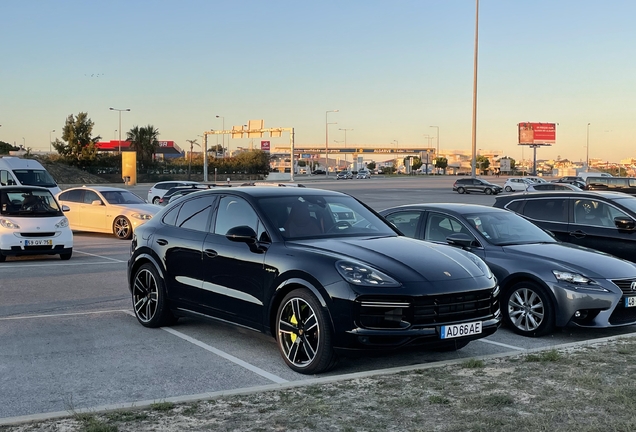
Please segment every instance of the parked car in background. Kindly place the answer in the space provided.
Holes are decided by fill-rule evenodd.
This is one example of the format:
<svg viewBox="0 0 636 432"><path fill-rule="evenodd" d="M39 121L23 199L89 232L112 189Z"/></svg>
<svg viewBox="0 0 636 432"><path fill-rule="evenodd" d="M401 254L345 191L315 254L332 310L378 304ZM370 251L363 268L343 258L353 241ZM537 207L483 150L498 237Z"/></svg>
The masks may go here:
<svg viewBox="0 0 636 432"><path fill-rule="evenodd" d="M529 185L534 184L534 182L524 177L513 177L507 179L504 185L504 189L506 192L517 191L525 191Z"/></svg>
<svg viewBox="0 0 636 432"><path fill-rule="evenodd" d="M159 200L158 205L163 206L167 205L171 201L185 195L201 190L205 190L210 188L210 185L200 184L191 184L193 185L175 187L168 190Z"/></svg>
<svg viewBox="0 0 636 432"><path fill-rule="evenodd" d="M486 264L477 256L453 247L429 244L404 237L390 224L357 199L342 193L311 188L241 186L198 192L168 205L154 218L135 232L128 267L128 279L135 315L142 326L151 327L170 325L180 316L215 318L258 330L275 338L283 360L296 372L311 374L326 371L335 364L337 352L390 350L409 345L422 345L439 350L455 350L474 340L494 333L500 324L497 283Z"/></svg>
<svg viewBox="0 0 636 432"><path fill-rule="evenodd" d="M433 242L456 245L479 256L487 263L499 281L501 292L501 308L504 320L516 333L526 336L540 336L550 333L554 328L569 325L584 327L616 327L636 324L636 279L636 265L603 253L558 241L542 229L515 213L486 206L463 204L421 204L390 208L379 213L408 236Z"/></svg>
<svg viewBox="0 0 636 432"><path fill-rule="evenodd" d="M530 194L515 194L497 197L494 206L518 213L539 226L551 232L561 241L578 245L605 252L636 263L636 197L616 192L554 191L552 192L538 192Z"/></svg>
<svg viewBox="0 0 636 432"><path fill-rule="evenodd" d="M563 190L578 191L582 191L582 189L572 184L564 183L559 183L546 182L542 183L537 183L529 185L526 190L528 192L549 191L552 190Z"/></svg>
<svg viewBox="0 0 636 432"><path fill-rule="evenodd" d="M148 193L147 202L154 204L158 204L161 197L170 189L181 186L186 186L196 184L200 184L199 182L191 181L164 181L156 183L152 186Z"/></svg>
<svg viewBox="0 0 636 432"><path fill-rule="evenodd" d="M371 175L369 171L367 170L359 170L356 175L356 179L367 179L371 178Z"/></svg>
<svg viewBox="0 0 636 432"><path fill-rule="evenodd" d="M322 169L316 169L311 173L314 175L326 175L326 171Z"/></svg>
<svg viewBox="0 0 636 432"><path fill-rule="evenodd" d="M636 178L630 177L613 177L607 176L599 177L587 176L586 181L585 190L596 191L610 191L626 193L632 195L636 195Z"/></svg>
<svg viewBox="0 0 636 432"><path fill-rule="evenodd" d="M535 176L526 176L525 179L529 180L534 183L549 183L548 181L541 177Z"/></svg>
<svg viewBox="0 0 636 432"><path fill-rule="evenodd" d="M502 187L496 184L487 181L487 180L476 178L464 178L456 180L453 185L453 191L456 191L460 194L475 192L479 192L484 193L488 195L493 194L495 195L501 192L503 189Z"/></svg>
<svg viewBox="0 0 636 432"><path fill-rule="evenodd" d="M552 180L553 183L562 183L571 184L581 189L585 189L585 179L584 181L581 177L575 176L566 176L560 178L556 180Z"/></svg>
<svg viewBox="0 0 636 432"><path fill-rule="evenodd" d="M336 178L337 180L344 179L353 179L354 177L353 173L349 171L341 171L337 173Z"/></svg>
<svg viewBox="0 0 636 432"><path fill-rule="evenodd" d="M152 218L162 207L153 204L149 204L143 199L126 189L103 186L97 186L89 187L84 186L63 190L57 197L60 204L68 206L70 210L67 215L71 229L75 231L82 231L106 233L113 233L118 239L131 239L134 230Z"/></svg>
<svg viewBox="0 0 636 432"><path fill-rule="evenodd" d="M68 211L68 207L59 205L48 188L41 187L12 185L0 187L0 262L4 262L7 256L46 255L60 255L61 260L67 260L71 258L73 249L73 235L67 218L64 213Z"/></svg>

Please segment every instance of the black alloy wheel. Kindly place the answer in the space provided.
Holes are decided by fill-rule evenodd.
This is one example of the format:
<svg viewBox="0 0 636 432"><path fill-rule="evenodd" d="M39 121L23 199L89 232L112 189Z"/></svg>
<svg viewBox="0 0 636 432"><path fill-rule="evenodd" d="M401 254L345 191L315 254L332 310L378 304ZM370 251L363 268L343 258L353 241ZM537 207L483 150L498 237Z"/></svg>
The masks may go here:
<svg viewBox="0 0 636 432"><path fill-rule="evenodd" d="M145 263L136 272L133 279L132 292L132 300L134 312L138 320L143 326L153 328L174 324L178 320L170 311L163 282L154 266L149 263Z"/></svg>
<svg viewBox="0 0 636 432"><path fill-rule="evenodd" d="M502 301L502 310L506 323L511 327L513 331L520 335L532 337L542 336L552 332L555 326L555 311L552 299L544 288L531 282L521 282L516 284L507 290Z"/></svg>
<svg viewBox="0 0 636 432"><path fill-rule="evenodd" d="M276 318L276 331L279 350L287 365L294 371L305 374L313 374L327 371L335 364L336 358L332 345L332 332L324 312L318 301L311 292L305 289L297 289L287 294L279 306Z"/></svg>
<svg viewBox="0 0 636 432"><path fill-rule="evenodd" d="M133 233L133 230L129 220L124 216L119 216L114 219L113 225L113 232L116 237L122 240L127 240L131 238Z"/></svg>
<svg viewBox="0 0 636 432"><path fill-rule="evenodd" d="M154 197L152 201L152 204L158 205L160 202L160 198L158 197Z"/></svg>

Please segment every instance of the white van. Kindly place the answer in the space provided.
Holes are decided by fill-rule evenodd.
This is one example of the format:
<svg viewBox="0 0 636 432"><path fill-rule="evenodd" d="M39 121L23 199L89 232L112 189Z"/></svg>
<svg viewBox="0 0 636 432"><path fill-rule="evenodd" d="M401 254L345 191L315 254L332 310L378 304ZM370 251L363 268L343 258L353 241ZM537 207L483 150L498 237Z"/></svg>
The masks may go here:
<svg viewBox="0 0 636 432"><path fill-rule="evenodd" d="M19 185L47 187L55 197L61 190L55 181L45 168L37 161L32 159L24 159L17 157L0 157L0 185L4 186Z"/></svg>
<svg viewBox="0 0 636 432"><path fill-rule="evenodd" d="M611 174L603 172L580 172L576 175L584 180L582 181L585 182L588 177L613 177Z"/></svg>

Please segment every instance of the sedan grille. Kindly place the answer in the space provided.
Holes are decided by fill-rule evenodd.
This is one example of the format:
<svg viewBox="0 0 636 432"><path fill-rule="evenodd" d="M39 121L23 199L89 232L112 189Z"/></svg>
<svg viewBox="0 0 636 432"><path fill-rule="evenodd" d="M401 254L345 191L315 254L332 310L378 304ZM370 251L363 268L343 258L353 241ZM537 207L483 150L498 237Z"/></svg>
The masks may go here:
<svg viewBox="0 0 636 432"><path fill-rule="evenodd" d="M495 315L499 308L498 288L478 291L403 298L377 298L365 297L359 299L358 308L359 323L363 327L371 329L404 329L412 326L421 327L440 325L449 323L488 319Z"/></svg>
<svg viewBox="0 0 636 432"><path fill-rule="evenodd" d="M51 237L55 236L55 232L31 232L27 233L23 232L19 234L23 237L28 238L47 237Z"/></svg>
<svg viewBox="0 0 636 432"><path fill-rule="evenodd" d="M619 280L614 280L610 281L612 282L620 288L624 294L636 294L636 279L623 279Z"/></svg>
<svg viewBox="0 0 636 432"><path fill-rule="evenodd" d="M614 325L631 324L636 322L636 308L627 308L620 304L619 304L611 315L609 319L609 324Z"/></svg>

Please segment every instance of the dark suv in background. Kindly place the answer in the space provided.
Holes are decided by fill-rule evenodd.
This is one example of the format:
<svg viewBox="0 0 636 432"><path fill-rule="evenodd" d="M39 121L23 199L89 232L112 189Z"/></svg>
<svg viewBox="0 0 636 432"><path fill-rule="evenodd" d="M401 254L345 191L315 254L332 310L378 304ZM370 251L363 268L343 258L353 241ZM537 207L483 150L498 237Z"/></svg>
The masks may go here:
<svg viewBox="0 0 636 432"><path fill-rule="evenodd" d="M502 187L496 184L491 183L485 180L477 178L463 178L455 181L453 185L453 191L456 191L460 194L475 192L479 192L484 193L488 195L493 194L495 195L503 191Z"/></svg>
<svg viewBox="0 0 636 432"><path fill-rule="evenodd" d="M626 193L632 195L636 195L636 178L628 177L593 177L591 176L586 178L586 184L585 189L592 191L610 191Z"/></svg>
<svg viewBox="0 0 636 432"><path fill-rule="evenodd" d="M596 192L554 191L552 192L534 192L530 194L515 194L497 197L494 207L503 208L516 212L541 227L553 233L559 240L602 251L636 263L636 197L616 192Z"/></svg>

